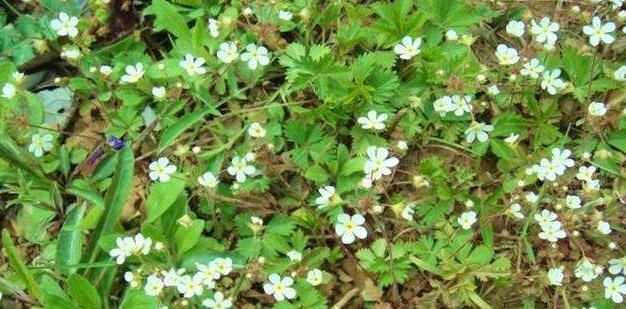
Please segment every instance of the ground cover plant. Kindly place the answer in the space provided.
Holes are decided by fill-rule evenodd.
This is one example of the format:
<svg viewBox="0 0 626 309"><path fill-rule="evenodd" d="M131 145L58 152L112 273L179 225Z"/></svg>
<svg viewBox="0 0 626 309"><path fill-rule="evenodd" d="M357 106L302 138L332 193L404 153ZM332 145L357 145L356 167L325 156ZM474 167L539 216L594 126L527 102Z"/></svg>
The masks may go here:
<svg viewBox="0 0 626 309"><path fill-rule="evenodd" d="M309 308L623 308L626 291L626 52L626 8L621 0L557 1L400 0L392 1L304 0L285 1L167 0L140 1L118 0L3 0L0 5L0 216L0 308L134 308Z"/></svg>

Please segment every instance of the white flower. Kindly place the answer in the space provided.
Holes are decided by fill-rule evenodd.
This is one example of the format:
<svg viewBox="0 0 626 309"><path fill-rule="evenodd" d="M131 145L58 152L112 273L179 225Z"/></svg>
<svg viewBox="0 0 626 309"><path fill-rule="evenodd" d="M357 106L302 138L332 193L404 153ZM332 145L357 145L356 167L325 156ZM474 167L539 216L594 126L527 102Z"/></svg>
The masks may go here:
<svg viewBox="0 0 626 309"><path fill-rule="evenodd" d="M174 164L170 165L169 159L165 157L161 157L155 161L151 162L149 166L149 176L151 180L155 181L157 180L163 183L167 182L171 179L170 175L176 173L177 168Z"/></svg>
<svg viewBox="0 0 626 309"><path fill-rule="evenodd" d="M543 74L541 84L541 88L545 90L550 94L554 95L559 90L565 86L565 84L562 80L558 78L561 73L561 69L556 69L552 71L545 71Z"/></svg>
<svg viewBox="0 0 626 309"><path fill-rule="evenodd" d="M50 151L53 147L53 136L49 134L42 135L40 134L34 134L31 138L31 143L28 147L28 151L32 153L36 157L41 157L45 152Z"/></svg>
<svg viewBox="0 0 626 309"><path fill-rule="evenodd" d="M213 294L213 299L205 299L202 303L203 306L209 308L220 309L224 309L231 308L232 306L232 299L230 298L225 299L223 293L219 291L218 291Z"/></svg>
<svg viewBox="0 0 626 309"><path fill-rule="evenodd" d="M454 114L457 116L461 116L466 112L470 113L471 112L473 108L471 104L472 98L469 96L463 96L463 97L456 95L455 95L451 97L451 99L453 104L451 106L450 111L455 113Z"/></svg>
<svg viewBox="0 0 626 309"><path fill-rule="evenodd" d="M286 253L286 254L292 262L300 262L302 259L302 255L300 252L293 250L290 251Z"/></svg>
<svg viewBox="0 0 626 309"><path fill-rule="evenodd" d="M251 216L250 219L252 224L261 225L262 227L263 223L264 223L262 218L254 216Z"/></svg>
<svg viewBox="0 0 626 309"><path fill-rule="evenodd" d="M152 245L153 240L149 237L145 237L140 233L132 237L124 237L124 241L131 254L139 255L141 254L146 255L150 252Z"/></svg>
<svg viewBox="0 0 626 309"><path fill-rule="evenodd" d="M287 21L291 20L293 18L293 14L292 13L287 11L281 10L278 14L279 19Z"/></svg>
<svg viewBox="0 0 626 309"><path fill-rule="evenodd" d="M602 116L606 114L607 110L607 109L604 103L600 102L592 102L588 107L588 111L590 115L595 116Z"/></svg>
<svg viewBox="0 0 626 309"><path fill-rule="evenodd" d="M554 45L554 44L558 38L555 33L559 30L560 26L555 22L551 22L548 17L543 17L538 24L533 19L531 22L531 33L535 36L535 40L540 43L544 43L544 42L548 45Z"/></svg>
<svg viewBox="0 0 626 309"><path fill-rule="evenodd" d="M598 222L597 226L597 230L601 233L605 235L606 235L610 234L612 230L610 224L607 222L602 220Z"/></svg>
<svg viewBox="0 0 626 309"><path fill-rule="evenodd" d="M516 37L521 37L524 35L525 29L525 24L521 21L512 20L507 24L506 28L506 32Z"/></svg>
<svg viewBox="0 0 626 309"><path fill-rule="evenodd" d="M516 142L519 139L520 135L518 134L511 133L508 137L504 139L504 143L505 142L509 144L512 144Z"/></svg>
<svg viewBox="0 0 626 309"><path fill-rule="evenodd" d="M467 211L463 213L462 213L460 217L457 219L457 223L465 230L471 229L472 225L477 221L476 216L477 218L477 213L473 211Z"/></svg>
<svg viewBox="0 0 626 309"><path fill-rule="evenodd" d="M103 65L99 67L99 72L104 75L107 76L111 74L113 70L110 66L104 65Z"/></svg>
<svg viewBox="0 0 626 309"><path fill-rule="evenodd" d="M189 275L182 275L176 287L179 293L183 294L183 297L190 298L194 296L198 296L202 295L203 291L203 286L205 279L205 275L201 273L197 273L192 277Z"/></svg>
<svg viewBox="0 0 626 309"><path fill-rule="evenodd" d="M382 178L382 176L386 176L391 174L391 168L396 166L399 162L398 158L393 157L389 157L389 153L388 149L382 147L370 146L366 151L368 158L364 165L364 172L366 175L370 175L372 180L377 180Z"/></svg>
<svg viewBox="0 0 626 309"><path fill-rule="evenodd" d="M285 299L292 299L296 298L296 290L291 287L294 282L293 278L287 275L282 280L278 274L274 273L269 275L268 279L270 283L265 283L263 286L264 292L269 295L273 295L277 301L281 301Z"/></svg>
<svg viewBox="0 0 626 309"><path fill-rule="evenodd" d="M614 79L618 80L619 81L626 81L626 65L619 67L613 74ZM626 30L626 27L625 28Z"/></svg>
<svg viewBox="0 0 626 309"><path fill-rule="evenodd" d="M208 27L210 34L213 38L217 38L219 35L219 23L216 19L210 18L208 20Z"/></svg>
<svg viewBox="0 0 626 309"><path fill-rule="evenodd" d="M21 72L17 71L11 74L11 76L15 82L20 83L22 83L25 79L25 74Z"/></svg>
<svg viewBox="0 0 626 309"><path fill-rule="evenodd" d="M62 12L58 14L58 19L53 19L50 24L51 28L56 31L57 35L62 36L76 37L78 35L78 31L77 26L79 21L77 17L73 16L69 16L66 12Z"/></svg>
<svg viewBox="0 0 626 309"><path fill-rule="evenodd" d="M200 75L205 74L206 70L203 66L206 61L203 57L199 57L195 58L192 54L187 53L184 57L185 58L178 63L182 68L186 70L186 71L189 76Z"/></svg>
<svg viewBox="0 0 626 309"><path fill-rule="evenodd" d="M552 152L552 157L551 159L555 164L566 167L573 167L575 163L574 160L569 158L572 154L570 150L566 149L562 150L559 148L554 148L550 151ZM562 173L558 174L561 175Z"/></svg>
<svg viewBox="0 0 626 309"><path fill-rule="evenodd" d="M610 265L608 271L612 274L616 275L620 273L621 271L625 276L626 274L626 256L625 256L620 259L612 259L608 261L609 265Z"/></svg>
<svg viewBox="0 0 626 309"><path fill-rule="evenodd" d="M152 241L150 237L145 238L142 234L138 234L134 237L117 237L116 242L117 247L109 251L110 256L116 258L116 263L120 265L124 263L125 259L133 254L138 255L140 254L147 255L151 249Z"/></svg>
<svg viewBox="0 0 626 309"><path fill-rule="evenodd" d="M513 203L509 208L507 211L507 213L518 219L524 219L525 216L521 213L521 205L518 203Z"/></svg>
<svg viewBox="0 0 626 309"><path fill-rule="evenodd" d="M542 231L538 234L539 238L546 240L550 242L557 242L558 239L565 238L566 234L564 230L562 230L562 224L558 221L553 221L546 224L541 225Z"/></svg>
<svg viewBox="0 0 626 309"><path fill-rule="evenodd" d="M156 99L160 99L165 97L166 91L165 87L161 86L159 87L153 87L152 90L152 94Z"/></svg>
<svg viewBox="0 0 626 309"><path fill-rule="evenodd" d="M217 58L224 63L228 64L236 60L239 56L238 49L235 43L233 42L225 42L220 44L220 49L217 53Z"/></svg>
<svg viewBox="0 0 626 309"><path fill-rule="evenodd" d="M185 271L185 269L181 268L177 270L173 268L172 268L168 271L163 270L162 269L161 274L163 277L163 282L165 286L170 287L174 287L178 285L181 280L181 278Z"/></svg>
<svg viewBox="0 0 626 309"><path fill-rule="evenodd" d="M124 280L130 284L131 288L137 288L140 284L139 280L135 276L133 272L128 271L124 273Z"/></svg>
<svg viewBox="0 0 626 309"><path fill-rule="evenodd" d="M131 256L130 248L124 240L126 239L124 238L118 237L116 240L117 247L109 251L109 253L111 257L116 258L116 262L119 266L120 265L124 263L126 258L130 256Z"/></svg>
<svg viewBox="0 0 626 309"><path fill-rule="evenodd" d="M218 185L219 181L215 175L211 172L205 172L205 173L198 177L197 179L199 184L204 187L214 188Z"/></svg>
<svg viewBox="0 0 626 309"><path fill-rule="evenodd" d="M335 187L331 186L324 186L320 188L319 187L318 191L320 195L317 199L316 197L315 203L321 208L319 209L324 208L330 204L334 204L340 201L339 197L336 193Z"/></svg>
<svg viewBox="0 0 626 309"><path fill-rule="evenodd" d="M232 259L227 257L228 258L217 258L209 263L222 275L229 275L232 270L232 268L233 264Z"/></svg>
<svg viewBox="0 0 626 309"><path fill-rule="evenodd" d="M589 43L594 47L600 44L600 42L607 44L611 43L616 39L608 33L615 32L616 26L613 22L609 22L603 25L602 24L601 19L597 16L593 17L591 25L587 25L583 27L583 33L589 36Z"/></svg>
<svg viewBox="0 0 626 309"><path fill-rule="evenodd" d="M561 286L564 276L562 267L559 267L555 268L550 268L547 274L549 284L557 286Z"/></svg>
<svg viewBox="0 0 626 309"><path fill-rule="evenodd" d="M164 287L164 283L163 282L160 278L153 274L148 277L147 278L145 288L144 288L146 295L152 296L156 296L160 295Z"/></svg>
<svg viewBox="0 0 626 309"><path fill-rule="evenodd" d="M499 44L497 47L495 54L498 59L500 64L503 65L509 65L517 63L519 60L519 58L517 50L513 48L511 48L504 44Z"/></svg>
<svg viewBox="0 0 626 309"><path fill-rule="evenodd" d="M577 179L584 181L592 181L593 175L596 171L596 167L594 166L583 166L579 167L578 172L576 176Z"/></svg>
<svg viewBox="0 0 626 309"><path fill-rule="evenodd" d="M266 134L266 130L257 122L255 122L251 124L248 129L248 135L252 137L258 138L262 138L265 137Z"/></svg>
<svg viewBox="0 0 626 309"><path fill-rule="evenodd" d="M247 62L248 66L251 70L255 70L259 65L265 66L265 65L269 64L268 50L262 46L258 46L255 44L250 44L246 46L246 52L242 53L240 57L242 61Z"/></svg>
<svg viewBox="0 0 626 309"><path fill-rule="evenodd" d="M397 146L398 149L403 151L408 149L408 145L406 141L402 140L398 141L396 146Z"/></svg>
<svg viewBox="0 0 626 309"><path fill-rule="evenodd" d="M256 173L256 167L247 164L247 160L236 155L232 160L230 165L227 169L228 174L236 177L237 182L241 183L245 181L248 175L252 175Z"/></svg>
<svg viewBox="0 0 626 309"><path fill-rule="evenodd" d="M600 185L599 180L595 179L594 179L584 182L583 187L584 190L589 191L596 191L600 189Z"/></svg>
<svg viewBox="0 0 626 309"><path fill-rule="evenodd" d="M612 279L610 277L606 277L603 282L603 286L605 287L605 298L610 299L615 303L623 303L623 295L626 295L626 284L624 284L625 278L621 276L618 276Z"/></svg>
<svg viewBox="0 0 626 309"><path fill-rule="evenodd" d="M399 55L400 58L407 60L412 58L421 52L420 48L421 42L421 38L417 38L413 40L410 36L406 36L402 38L401 43L396 44L394 47L394 52Z"/></svg>
<svg viewBox="0 0 626 309"><path fill-rule="evenodd" d="M317 269L311 269L307 274L307 276L306 281L311 284L311 285L316 286L322 283L323 278L323 274L321 270Z"/></svg>
<svg viewBox="0 0 626 309"><path fill-rule="evenodd" d="M581 199L579 196L573 195L567 195L565 201L566 206L571 209L577 209L582 207L581 204Z"/></svg>
<svg viewBox="0 0 626 309"><path fill-rule="evenodd" d="M245 16L249 16L253 14L253 12L251 8L249 7L247 7L242 10L242 14Z"/></svg>
<svg viewBox="0 0 626 309"><path fill-rule="evenodd" d="M337 235L341 237L341 241L345 244L352 244L355 240L355 236L360 239L365 239L367 236L367 230L362 226L365 222L365 218L361 214L356 214L351 217L350 215L344 213L337 216L337 222L335 225L335 231Z"/></svg>
<svg viewBox="0 0 626 309"><path fill-rule="evenodd" d="M6 98L7 99L11 99L15 96L17 92L17 88L11 83L5 83L2 89L2 97Z"/></svg>
<svg viewBox="0 0 626 309"><path fill-rule="evenodd" d="M134 65L128 65L125 69L126 74L121 77L121 81L124 83L135 83L141 79L145 73L144 68L142 63L137 63L133 66Z"/></svg>
<svg viewBox="0 0 626 309"><path fill-rule="evenodd" d="M603 268L599 266L592 263L588 259L584 259L579 262L577 267L574 273L575 277L579 278L585 282L590 282L603 272Z"/></svg>
<svg viewBox="0 0 626 309"><path fill-rule="evenodd" d="M530 203L535 203L539 200L539 196L533 192L529 192L525 194L525 199Z"/></svg>
<svg viewBox="0 0 626 309"><path fill-rule="evenodd" d="M493 130L493 126L485 124L485 123L473 121L465 132L467 143L472 143L476 138L480 142L485 142L488 138L488 132L491 132Z"/></svg>
<svg viewBox="0 0 626 309"><path fill-rule="evenodd" d="M458 40L458 35L456 31L452 29L449 29L445 34L446 39L450 41L454 41Z"/></svg>
<svg viewBox="0 0 626 309"><path fill-rule="evenodd" d="M557 214L548 210L544 209L539 213L535 214L534 218L538 223L541 226L547 225L551 223L557 219Z"/></svg>
<svg viewBox="0 0 626 309"><path fill-rule="evenodd" d="M388 118L388 115L384 114L377 114L376 110L372 110L367 113L367 117L363 116L358 118L357 121L363 129L369 130L367 129L381 130L385 128L384 120L385 122Z"/></svg>
<svg viewBox="0 0 626 309"><path fill-rule="evenodd" d="M73 60L73 59L77 59L81 56L81 52L79 48L75 46L71 45L73 46L63 46L63 50L60 55L63 58Z"/></svg>
<svg viewBox="0 0 626 309"><path fill-rule="evenodd" d="M540 64L539 60L535 58L533 58L528 62L523 65L523 67L520 72L522 76L529 76L534 79L538 78L540 73L544 72L544 66Z"/></svg>
<svg viewBox="0 0 626 309"><path fill-rule="evenodd" d="M414 207L417 206L413 203L408 203L403 209L401 213L401 217L408 221L412 221L413 220L413 216L415 212Z"/></svg>
<svg viewBox="0 0 626 309"><path fill-rule="evenodd" d="M498 89L497 85L490 85L492 86L488 87L487 92L489 94L492 96L495 96L499 94L500 92L499 87Z"/></svg>
<svg viewBox="0 0 626 309"><path fill-rule="evenodd" d="M208 263L210 264L196 264L197 272L198 274L202 274L203 278L202 283L208 287L210 288L211 287L215 285L215 280L219 279L220 277L220 273L216 270L216 265L210 262Z"/></svg>
<svg viewBox="0 0 626 309"><path fill-rule="evenodd" d="M433 104L434 110L439 113L443 116L447 112L453 111L454 109L451 97L447 96L437 99ZM461 113L463 113L463 110L461 110Z"/></svg>

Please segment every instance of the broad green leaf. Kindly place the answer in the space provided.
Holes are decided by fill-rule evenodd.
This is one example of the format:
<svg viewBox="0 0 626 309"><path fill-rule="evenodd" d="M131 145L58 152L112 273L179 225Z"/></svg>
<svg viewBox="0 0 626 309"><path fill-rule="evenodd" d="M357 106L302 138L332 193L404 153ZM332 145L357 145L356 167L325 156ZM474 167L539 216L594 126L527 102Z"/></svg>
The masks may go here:
<svg viewBox="0 0 626 309"><path fill-rule="evenodd" d="M173 177L170 181L163 183L156 183L151 186L150 189L147 202L147 216L146 223L152 223L168 210L185 189L185 181L174 178Z"/></svg>
<svg viewBox="0 0 626 309"><path fill-rule="evenodd" d="M175 233L174 238L174 242L176 246L178 256L181 256L187 251L197 244L199 240L205 225L203 220L197 219L192 222L191 226L180 226Z"/></svg>
<svg viewBox="0 0 626 309"><path fill-rule="evenodd" d="M79 226L84 216L86 208L83 204L75 207L68 212L64 224L58 237L56 260L57 266L63 267L59 270L63 273L74 273L76 269L70 268L64 268L70 265L74 265L80 263L82 253L83 239L82 230Z"/></svg>
<svg viewBox="0 0 626 309"><path fill-rule="evenodd" d="M612 133L608 135L607 139L607 143L612 146L617 148L623 152L626 153L626 129L618 131Z"/></svg>
<svg viewBox="0 0 626 309"><path fill-rule="evenodd" d="M180 39L191 42L191 33L183 16L178 11L177 7L164 0L154 0L150 6L143 10L142 15L155 15L154 25L156 31L166 30Z"/></svg>
<svg viewBox="0 0 626 309"><path fill-rule="evenodd" d="M125 147L117 153L117 159L114 176L105 198L105 203L106 207L105 212L101 218L99 223L91 237L90 244L86 252L90 255L89 262L95 262L98 256L99 251L97 245L101 237L106 235L112 233L119 221L122 210L133 186L134 162L134 156L132 151L129 147Z"/></svg>
<svg viewBox="0 0 626 309"><path fill-rule="evenodd" d="M75 273L70 275L68 279L68 292L71 298L78 304L82 307L86 309L101 309L101 301L97 290L87 279L82 276Z"/></svg>

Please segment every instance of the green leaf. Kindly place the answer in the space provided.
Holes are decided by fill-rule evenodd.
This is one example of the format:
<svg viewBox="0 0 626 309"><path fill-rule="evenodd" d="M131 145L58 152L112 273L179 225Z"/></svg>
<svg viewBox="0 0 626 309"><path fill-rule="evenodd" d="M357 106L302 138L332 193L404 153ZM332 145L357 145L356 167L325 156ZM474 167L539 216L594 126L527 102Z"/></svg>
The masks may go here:
<svg viewBox="0 0 626 309"><path fill-rule="evenodd" d="M39 286L35 280L33 275L29 269L26 266L21 256L12 241L9 231L3 228L2 235L2 244L7 254L9 264L13 269L17 275L26 285L28 290L34 297L39 298L42 296L42 292Z"/></svg>
<svg viewBox="0 0 626 309"><path fill-rule="evenodd" d="M183 16L178 12L177 7L164 0L154 0L150 6L145 9L142 14L144 16L151 15L155 15L154 25L156 31L166 30L180 39L191 42L191 33Z"/></svg>
<svg viewBox="0 0 626 309"><path fill-rule="evenodd" d="M205 225L204 220L197 219L192 222L191 226L181 226L175 231L174 238L178 255L181 256L187 251L197 244L199 240Z"/></svg>
<svg viewBox="0 0 626 309"><path fill-rule="evenodd" d="M158 298L148 295L142 290L126 289L126 292L120 305L119 309L153 309L158 308L159 301Z"/></svg>
<svg viewBox="0 0 626 309"><path fill-rule="evenodd" d="M59 266L62 273L72 273L76 270L72 268L67 268L67 266L80 263L82 253L83 239L82 231L79 226L84 216L86 208L83 204L70 210L66 217L64 224L58 237L56 260L57 265Z"/></svg>
<svg viewBox="0 0 626 309"><path fill-rule="evenodd" d="M422 269L438 276L443 276L444 272L435 265L433 265L414 256L409 256L410 261L414 263L417 266Z"/></svg>
<svg viewBox="0 0 626 309"><path fill-rule="evenodd" d="M82 307L86 309L101 309L101 302L100 298L96 289L87 279L80 275L76 273L69 276L68 281L68 292L71 298L78 304Z"/></svg>
<svg viewBox="0 0 626 309"><path fill-rule="evenodd" d="M32 155L26 152L14 142L12 138L6 135L0 135L0 158L10 163L17 168L21 169L36 177L50 185L51 185L51 181L46 178L39 169L34 167L39 166L36 162L29 161L26 159L32 159Z"/></svg>
<svg viewBox="0 0 626 309"><path fill-rule="evenodd" d="M185 181L174 178L173 177L170 181L163 183L156 183L151 186L147 202L147 216L146 223L151 223L153 222L169 209L169 208L183 192L185 188Z"/></svg>
<svg viewBox="0 0 626 309"><path fill-rule="evenodd" d="M493 250L490 248L484 245L479 245L471 252L468 258L463 261L464 263L473 264L479 264L483 265L489 263L493 255Z"/></svg>
<svg viewBox="0 0 626 309"><path fill-rule="evenodd" d="M194 124L199 121L202 120L204 116L212 110L212 108L205 108L205 109L188 114L184 116L178 120L171 126L166 129L161 136L158 147L158 152L162 152L166 148L173 144L178 136L188 129Z"/></svg>
<svg viewBox="0 0 626 309"><path fill-rule="evenodd" d="M626 129L610 133L607 138L607 143L612 146L617 148L623 152L626 153Z"/></svg>
<svg viewBox="0 0 626 309"><path fill-rule="evenodd" d="M86 252L91 255L90 262L94 262L97 259L99 251L97 245L101 237L111 233L118 222L125 203L133 186L134 162L134 156L132 151L129 147L125 147L117 153L117 162L112 182L107 192L105 199L106 210L101 218L99 223L92 235L89 246Z"/></svg>

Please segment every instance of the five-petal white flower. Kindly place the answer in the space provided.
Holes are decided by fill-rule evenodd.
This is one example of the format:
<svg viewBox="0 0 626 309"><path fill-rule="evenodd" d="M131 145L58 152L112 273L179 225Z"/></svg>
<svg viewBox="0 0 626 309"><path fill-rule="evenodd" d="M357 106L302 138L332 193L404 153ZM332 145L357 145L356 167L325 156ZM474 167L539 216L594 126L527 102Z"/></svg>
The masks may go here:
<svg viewBox="0 0 626 309"><path fill-rule="evenodd" d="M592 18L592 23L583 27L583 33L589 36L589 43L595 47L601 43L608 44L612 43L615 39L610 33L616 30L616 26L613 22L609 22L603 25L600 18L596 16Z"/></svg>
<svg viewBox="0 0 626 309"><path fill-rule="evenodd" d="M155 161L151 162L149 166L149 176L151 180L156 181L163 182L161 183L167 182L171 179L170 175L176 173L177 168L174 164L170 165L169 159L165 157L161 157Z"/></svg>
<svg viewBox="0 0 626 309"><path fill-rule="evenodd" d="M337 235L341 237L341 241L345 244L350 244L354 242L356 238L363 239L367 238L367 231L363 225L365 222L365 218L359 214L355 214L351 216L345 213L342 213L337 218L337 222L335 225L335 231Z"/></svg>
<svg viewBox="0 0 626 309"><path fill-rule="evenodd" d="M269 295L273 295L273 296L277 301L281 301L285 299L295 299L297 295L295 289L291 287L294 283L293 277L287 276L281 278L278 274L274 273L269 275L268 279L269 283L265 283L263 286L264 292Z"/></svg>
<svg viewBox="0 0 626 309"><path fill-rule="evenodd" d="M220 49L217 53L217 58L224 63L228 64L236 60L239 56L238 49L235 43L233 42L224 42L220 44Z"/></svg>
<svg viewBox="0 0 626 309"><path fill-rule="evenodd" d="M399 55L400 58L407 60L412 58L421 52L420 47L422 41L421 38L412 39L409 35L402 38L401 42L394 46L394 52Z"/></svg>
<svg viewBox="0 0 626 309"><path fill-rule="evenodd" d="M259 65L264 66L269 64L269 60L268 51L264 46L258 46L255 44L250 44L246 46L246 51L240 55L240 59L245 62L247 62L248 66L251 70L256 70Z"/></svg>
<svg viewBox="0 0 626 309"><path fill-rule="evenodd" d="M371 110L367 113L367 117L363 116L358 118L357 121L361 126L362 128L367 130L370 129L377 130L381 130L385 128L384 120L385 122L388 118L388 115L384 114L378 114L375 110Z"/></svg>
<svg viewBox="0 0 626 309"><path fill-rule="evenodd" d="M76 37L78 35L78 31L77 26L79 21L77 17L71 16L64 12L60 12L57 19L53 19L50 24L51 28L56 31L57 35L62 36Z"/></svg>

